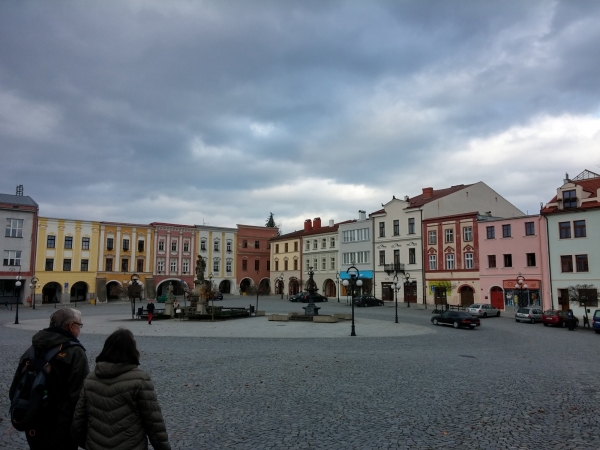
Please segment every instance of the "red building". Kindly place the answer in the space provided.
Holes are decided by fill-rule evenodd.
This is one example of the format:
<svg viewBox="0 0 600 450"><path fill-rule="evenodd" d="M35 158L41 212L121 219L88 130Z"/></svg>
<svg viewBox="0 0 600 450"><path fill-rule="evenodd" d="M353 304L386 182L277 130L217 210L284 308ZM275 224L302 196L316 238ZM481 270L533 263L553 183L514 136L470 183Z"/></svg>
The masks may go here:
<svg viewBox="0 0 600 450"><path fill-rule="evenodd" d="M240 294L246 291L250 285L258 285L267 291L264 293L270 293L271 289L270 282L270 247L269 240L278 235L278 229L270 227L246 225L237 224L237 245L236 273L240 288Z"/></svg>

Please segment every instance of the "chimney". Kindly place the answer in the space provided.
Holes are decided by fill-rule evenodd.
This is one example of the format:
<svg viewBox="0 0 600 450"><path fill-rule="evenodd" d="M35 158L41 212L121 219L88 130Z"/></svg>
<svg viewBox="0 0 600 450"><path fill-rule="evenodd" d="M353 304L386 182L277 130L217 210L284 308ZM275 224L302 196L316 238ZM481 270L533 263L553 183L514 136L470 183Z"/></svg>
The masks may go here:
<svg viewBox="0 0 600 450"><path fill-rule="evenodd" d="M424 199L431 198L433 195L433 188L431 187L427 187L422 189L423 193L423 197Z"/></svg>
<svg viewBox="0 0 600 450"><path fill-rule="evenodd" d="M409 202L410 198L408 195L405 195L404 197L404 201L407 202Z"/></svg>
<svg viewBox="0 0 600 450"><path fill-rule="evenodd" d="M359 215L359 220L362 221L366 220L366 211L360 210L358 211Z"/></svg>
<svg viewBox="0 0 600 450"><path fill-rule="evenodd" d="M568 173L565 174L564 184L570 183L571 180L569 178Z"/></svg>
<svg viewBox="0 0 600 450"><path fill-rule="evenodd" d="M329 222L329 227L333 227L334 225L334 219L330 219Z"/></svg>
<svg viewBox="0 0 600 450"><path fill-rule="evenodd" d="M316 231L317 230L321 228L321 221L320 217L316 217L318 218L314 218L313 223L313 227Z"/></svg>
<svg viewBox="0 0 600 450"><path fill-rule="evenodd" d="M308 231L312 230L312 223L310 219L306 219L304 223L304 231Z"/></svg>

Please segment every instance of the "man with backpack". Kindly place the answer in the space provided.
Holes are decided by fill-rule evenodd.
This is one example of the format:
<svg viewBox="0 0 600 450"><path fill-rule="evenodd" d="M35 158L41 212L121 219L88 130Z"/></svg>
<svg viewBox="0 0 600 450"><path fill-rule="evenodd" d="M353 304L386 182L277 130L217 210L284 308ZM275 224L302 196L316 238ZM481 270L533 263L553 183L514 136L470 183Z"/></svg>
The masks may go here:
<svg viewBox="0 0 600 450"><path fill-rule="evenodd" d="M16 430L25 431L30 450L75 450L79 447L70 436L70 429L75 409L83 383L89 372L89 368L85 350L78 339L82 326L81 313L75 309L65 308L56 311L51 317L49 327L35 334L32 339L32 345L21 358L10 388L11 412L11 421Z"/></svg>

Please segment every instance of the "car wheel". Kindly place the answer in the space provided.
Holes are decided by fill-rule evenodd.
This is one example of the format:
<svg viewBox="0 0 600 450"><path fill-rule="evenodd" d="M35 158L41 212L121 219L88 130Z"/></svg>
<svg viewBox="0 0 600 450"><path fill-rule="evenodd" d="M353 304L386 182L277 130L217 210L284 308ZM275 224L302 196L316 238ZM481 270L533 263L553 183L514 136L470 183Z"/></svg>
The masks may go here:
<svg viewBox="0 0 600 450"><path fill-rule="evenodd" d="M433 321L432 321L434 325L437 325L435 326L439 325L438 321L437 319L433 319ZM599 332L597 331L596 331L597 333Z"/></svg>
<svg viewBox="0 0 600 450"><path fill-rule="evenodd" d="M496 317L500 317L500 311L498 311L496 315Z"/></svg>
<svg viewBox="0 0 600 450"><path fill-rule="evenodd" d="M596 335L597 334L600 334L600 330L595 330Z"/></svg>
<svg viewBox="0 0 600 450"><path fill-rule="evenodd" d="M535 318L532 318L530 321L531 324L535 324Z"/></svg>
<svg viewBox="0 0 600 450"><path fill-rule="evenodd" d="M459 328L459 324L458 322L454 322L453 325L454 328Z"/></svg>
<svg viewBox="0 0 600 450"><path fill-rule="evenodd" d="M483 318L487 318L488 316L486 312L483 313Z"/></svg>
<svg viewBox="0 0 600 450"><path fill-rule="evenodd" d="M547 327L549 325L547 323L543 323L543 325Z"/></svg>
<svg viewBox="0 0 600 450"><path fill-rule="evenodd" d="M473 330L476 328L476 325L470 325L470 329Z"/></svg>
<svg viewBox="0 0 600 450"><path fill-rule="evenodd" d="M514 320L518 323L520 321L517 319Z"/></svg>

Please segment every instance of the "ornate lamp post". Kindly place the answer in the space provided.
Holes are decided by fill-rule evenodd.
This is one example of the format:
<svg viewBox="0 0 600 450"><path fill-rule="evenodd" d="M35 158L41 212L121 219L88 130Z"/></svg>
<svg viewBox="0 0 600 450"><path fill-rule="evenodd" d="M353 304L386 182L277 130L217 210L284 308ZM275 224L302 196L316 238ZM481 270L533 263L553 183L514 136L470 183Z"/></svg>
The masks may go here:
<svg viewBox="0 0 600 450"><path fill-rule="evenodd" d="M35 293L37 286L37 284L39 280L34 276L31 280L30 285L30 290L31 288L33 292L32 303L32 309L36 310L35 309L35 299L36 301Z"/></svg>
<svg viewBox="0 0 600 450"><path fill-rule="evenodd" d="M398 323L398 303L397 294L400 289L400 286L398 280L398 276L394 275L392 286L394 290L395 294L395 323Z"/></svg>
<svg viewBox="0 0 600 450"><path fill-rule="evenodd" d="M336 287L337 298L337 302L340 302L339 295L339 285L340 275L338 271L336 274L336 281L337 289Z"/></svg>
<svg viewBox="0 0 600 450"><path fill-rule="evenodd" d="M19 324L18 316L19 310L20 297L21 277L20 270L17 276L15 284L16 292L17 303L16 304L16 309L15 324Z"/></svg>
<svg viewBox="0 0 600 450"><path fill-rule="evenodd" d="M212 317L211 320L212 321L214 322L214 296L212 292L212 287L213 273L211 272L208 277L209 279L209 283L210 293L209 293L211 301L212 301L211 312Z"/></svg>
<svg viewBox="0 0 600 450"><path fill-rule="evenodd" d="M524 283L526 278L519 274L516 279L515 286L519 291L518 306L520 307L527 306L524 302L523 295L523 291L528 289L528 285Z"/></svg>
<svg viewBox="0 0 600 450"><path fill-rule="evenodd" d="M354 309L354 296L355 288L363 285L362 280L359 279L360 273L358 269L352 264L346 271L350 279L345 279L342 284L346 287L351 286L352 308L352 317L351 336L356 336L355 330Z"/></svg>
<svg viewBox="0 0 600 450"><path fill-rule="evenodd" d="M395 323L398 323L398 305L397 294L400 289L400 286L398 278L398 274L403 273L408 281L410 274L406 273L404 269L404 264L397 262L392 263L394 264L384 264L384 271L390 276L394 274L392 286L395 292L395 302L396 312ZM408 307L410 307L410 303L408 301ZM406 283L405 288L406 290Z"/></svg>

